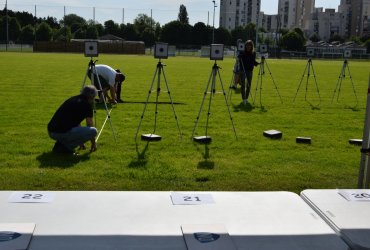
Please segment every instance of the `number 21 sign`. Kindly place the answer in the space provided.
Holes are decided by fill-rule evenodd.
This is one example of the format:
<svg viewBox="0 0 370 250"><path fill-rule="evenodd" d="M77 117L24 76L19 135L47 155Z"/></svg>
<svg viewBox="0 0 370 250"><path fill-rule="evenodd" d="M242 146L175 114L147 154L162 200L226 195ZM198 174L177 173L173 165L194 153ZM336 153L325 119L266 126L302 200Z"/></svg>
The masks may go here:
<svg viewBox="0 0 370 250"><path fill-rule="evenodd" d="M211 194L205 194L195 193L189 194L172 192L171 195L171 197L173 205L195 205L210 204L215 203Z"/></svg>

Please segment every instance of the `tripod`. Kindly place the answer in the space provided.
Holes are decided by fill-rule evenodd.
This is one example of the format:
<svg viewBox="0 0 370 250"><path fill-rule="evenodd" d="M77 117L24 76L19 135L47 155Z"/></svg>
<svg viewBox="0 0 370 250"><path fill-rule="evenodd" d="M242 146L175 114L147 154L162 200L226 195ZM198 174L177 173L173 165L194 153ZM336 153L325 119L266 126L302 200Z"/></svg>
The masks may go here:
<svg viewBox="0 0 370 250"><path fill-rule="evenodd" d="M206 123L206 129L205 131L206 135L201 137L199 141L202 142L208 142L212 139L208 136L208 130L209 118L211 114L211 108L212 98L213 96L216 92L216 79L218 75L220 83L221 84L222 92L224 96L226 104L232 125L235 136L237 138L236 132L229 106L224 88L219 70L220 67L217 65L217 61L215 61L205 90L203 98L193 130L192 135L192 136L195 140L194 135L200 116L207 94L208 93L210 93Z"/></svg>
<svg viewBox="0 0 370 250"><path fill-rule="evenodd" d="M348 73L352 86L353 90L356 100L356 107L358 103L358 101L357 96L352 78L349 67L348 62L346 59L343 64L341 72L338 79L336 87L333 94L332 101L333 102L336 92L337 90L338 92L337 99L337 103L339 99L339 95L341 90L342 81L344 77L345 79L346 73L346 68L348 72Z"/></svg>
<svg viewBox="0 0 370 250"><path fill-rule="evenodd" d="M282 104L283 102L281 96L279 92L276 84L273 77L269 67L266 60L264 56L262 56L261 59L260 65L257 82L255 91L255 95L254 102L255 102L257 98L257 94L258 86L260 86L260 105L262 108L262 84L263 76L265 73L265 67L263 66L267 65L266 66L271 78L276 90Z"/></svg>
<svg viewBox="0 0 370 250"><path fill-rule="evenodd" d="M169 96L172 108L179 132L180 136L180 138L182 138L182 134L179 125L172 98L171 95L168 84L165 74L164 69L164 65L162 64L160 58L159 60L156 67L156 68L151 85L149 90L144 108L137 130L135 137L135 141L137 138L138 132L139 132L144 115L146 111L147 106L150 95L152 92L153 85L157 75L157 83L156 98L155 113L154 126L153 133L144 135L142 135L142 139L147 140L159 140L162 138L159 136L154 134L156 131L157 122L158 106L158 100L161 89L160 85L161 81L161 74L163 71L163 77L165 81L167 92Z"/></svg>
<svg viewBox="0 0 370 250"><path fill-rule="evenodd" d="M318 85L315 74L314 69L312 63L312 59L310 58L307 63L304 71L297 89L297 90L293 101L294 103L296 98L306 72L307 71L306 85L305 98L305 102L306 100L308 103L307 99L308 81L311 74L311 68L312 70L312 74L314 78L319 99L319 104L317 105L320 105L321 101Z"/></svg>
<svg viewBox="0 0 370 250"><path fill-rule="evenodd" d="M232 89L236 89L235 82L235 75L239 75L238 76L240 80L240 74L244 74L245 76L245 69L244 65L242 61L241 62L237 56L235 61L233 73L231 81L228 92L227 97L227 98L230 102L231 100ZM246 84L244 90L242 89L240 90L246 92ZM252 99L254 98L251 95Z"/></svg>
<svg viewBox="0 0 370 250"><path fill-rule="evenodd" d="M105 101L103 90L100 81L99 76L96 70L95 63L98 60L94 61L93 60L92 56L89 62L82 85L82 89L84 87L86 83L86 79L90 71L91 86L92 85L96 86L94 85L95 77L93 76L97 76L96 77L98 84L99 97L103 97L102 98L106 112L106 117L104 122L95 140L97 142L102 132L107 121L109 120L110 125L115 142L117 142L116 137L116 136L112 123L110 115L112 108L109 112L107 105L106 100ZM94 114L94 122L95 126L97 126L96 119L96 108L95 101L93 106Z"/></svg>

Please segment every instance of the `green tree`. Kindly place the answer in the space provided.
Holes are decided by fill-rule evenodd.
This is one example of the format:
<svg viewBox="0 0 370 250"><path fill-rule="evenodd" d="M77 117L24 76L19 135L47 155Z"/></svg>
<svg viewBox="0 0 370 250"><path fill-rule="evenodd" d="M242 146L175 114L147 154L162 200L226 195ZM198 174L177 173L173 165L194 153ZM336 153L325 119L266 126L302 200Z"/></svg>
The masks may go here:
<svg viewBox="0 0 370 250"><path fill-rule="evenodd" d="M75 14L71 14L67 15L59 22L63 25L71 27L75 24L86 25L86 20L83 18ZM73 30L70 31L74 32Z"/></svg>
<svg viewBox="0 0 370 250"><path fill-rule="evenodd" d="M96 25L90 24L91 25L87 25L86 32L86 39L98 39L99 35L98 30Z"/></svg>
<svg viewBox="0 0 370 250"><path fill-rule="evenodd" d="M53 37L54 39L54 41L58 41L69 42L72 37L71 28L69 26L65 26L57 30L56 31Z"/></svg>
<svg viewBox="0 0 370 250"><path fill-rule="evenodd" d="M9 25L8 29L9 33L9 40L12 41L18 41L19 38L21 33L21 27L18 21L15 17L10 17L9 20Z"/></svg>
<svg viewBox="0 0 370 250"><path fill-rule="evenodd" d="M178 20L180 22L183 24L189 24L189 20L188 15L186 8L183 4L181 4L179 9Z"/></svg>
<svg viewBox="0 0 370 250"><path fill-rule="evenodd" d="M6 41L6 17L4 16L5 17L0 17L0 41Z"/></svg>
<svg viewBox="0 0 370 250"><path fill-rule="evenodd" d="M299 51L303 50L304 46L304 41L301 36L300 34L299 34L295 31L291 31L282 37L282 45L288 50Z"/></svg>
<svg viewBox="0 0 370 250"><path fill-rule="evenodd" d="M316 32L314 33L310 36L309 40L313 42L319 42L321 40L318 34Z"/></svg>
<svg viewBox="0 0 370 250"><path fill-rule="evenodd" d="M220 27L215 30L215 41L218 43L228 45L232 45L232 38L230 33L226 28Z"/></svg>
<svg viewBox="0 0 370 250"><path fill-rule="evenodd" d="M75 39L86 39L86 29L82 28L78 29L78 30L74 32L73 37Z"/></svg>
<svg viewBox="0 0 370 250"><path fill-rule="evenodd" d="M120 32L125 40L130 40L132 41L139 40L139 36L136 31L135 26L132 24L129 23L125 24L121 24L120 27Z"/></svg>
<svg viewBox="0 0 370 250"><path fill-rule="evenodd" d="M22 43L26 43L29 44L33 43L33 42L35 38L35 33L33 25L29 24L28 24L21 29L20 40Z"/></svg>
<svg viewBox="0 0 370 250"><path fill-rule="evenodd" d="M142 33L143 31L147 29L155 31L154 30L156 29L156 25L159 24L152 18L145 14L139 14L134 20L134 25L138 34Z"/></svg>
<svg viewBox="0 0 370 250"><path fill-rule="evenodd" d="M113 20L109 20L105 22L104 23L104 33L107 34L113 34L111 35L119 36L119 26L117 22L116 24Z"/></svg>
<svg viewBox="0 0 370 250"><path fill-rule="evenodd" d="M242 39L240 40L245 41L249 39L247 34L245 30L246 29L240 26L238 27L237 27L231 31L232 42L236 47L236 43L238 39Z"/></svg>
<svg viewBox="0 0 370 250"><path fill-rule="evenodd" d="M363 44L365 45L367 49L367 52L369 55L370 51L370 39L369 39Z"/></svg>
<svg viewBox="0 0 370 250"><path fill-rule="evenodd" d="M246 40L250 40L255 41L256 39L256 24L252 23L248 23L245 27L245 31L247 35L247 36Z"/></svg>
<svg viewBox="0 0 370 250"><path fill-rule="evenodd" d="M211 37L212 31L210 26L206 26L203 22L199 22L195 24L194 25L192 31L192 43L195 45L209 45L211 42Z"/></svg>
<svg viewBox="0 0 370 250"><path fill-rule="evenodd" d="M178 46L181 45L189 44L189 41L191 41L191 26L189 25L184 24L179 21L171 21L163 26L162 28L161 37L160 39L167 42Z"/></svg>
<svg viewBox="0 0 370 250"><path fill-rule="evenodd" d="M49 24L45 23L47 22L43 22L37 27L36 32L36 37L37 41L50 41L52 38L52 29Z"/></svg>

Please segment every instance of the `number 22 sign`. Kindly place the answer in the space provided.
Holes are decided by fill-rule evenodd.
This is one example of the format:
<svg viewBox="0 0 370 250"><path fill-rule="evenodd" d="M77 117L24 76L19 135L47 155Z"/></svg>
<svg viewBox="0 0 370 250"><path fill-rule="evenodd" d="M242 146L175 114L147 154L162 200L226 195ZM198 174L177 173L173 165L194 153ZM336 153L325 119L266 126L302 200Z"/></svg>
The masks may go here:
<svg viewBox="0 0 370 250"><path fill-rule="evenodd" d="M17 191L12 193L8 199L9 204L10 203L49 203L53 201L54 197L54 193L50 192L34 191Z"/></svg>

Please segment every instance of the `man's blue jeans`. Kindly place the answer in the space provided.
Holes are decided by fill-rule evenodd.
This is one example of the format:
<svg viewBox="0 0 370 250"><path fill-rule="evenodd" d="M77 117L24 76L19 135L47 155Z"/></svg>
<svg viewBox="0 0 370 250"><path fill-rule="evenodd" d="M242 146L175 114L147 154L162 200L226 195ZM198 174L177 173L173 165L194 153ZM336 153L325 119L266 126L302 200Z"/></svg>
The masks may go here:
<svg viewBox="0 0 370 250"><path fill-rule="evenodd" d="M69 149L73 151L75 148L92 139L96 137L97 133L97 129L94 127L90 127L81 126L73 128L71 130L65 133L59 133L49 132L49 136L53 139L59 142Z"/></svg>

